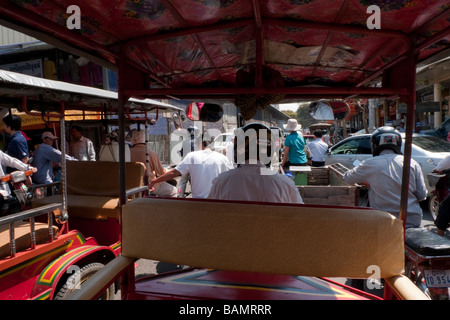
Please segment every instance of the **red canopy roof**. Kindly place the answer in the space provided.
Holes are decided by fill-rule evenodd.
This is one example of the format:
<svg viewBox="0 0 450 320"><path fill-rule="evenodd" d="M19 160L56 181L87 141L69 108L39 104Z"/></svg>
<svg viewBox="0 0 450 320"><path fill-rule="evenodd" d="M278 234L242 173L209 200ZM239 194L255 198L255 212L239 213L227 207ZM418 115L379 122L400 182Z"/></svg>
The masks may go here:
<svg viewBox="0 0 450 320"><path fill-rule="evenodd" d="M171 97L201 97L230 98L239 93L282 93L284 99L309 98L313 96L347 97L351 95L376 96L408 93L385 82L381 88L367 88L373 80L412 54L420 61L450 46L450 3L446 0L398 0L394 1L368 0L173 0L103 0L89 1L69 0L47 1L33 0L0 0L0 23L31 35L114 69L122 62L121 68L127 69L127 95L150 95L154 98ZM71 12L65 13L70 4L79 6L81 15L81 29L67 29L67 19L73 17ZM367 13L368 5L379 5L381 29L368 29L367 22L373 13ZM238 69L244 72L241 83L236 83Z"/></svg>

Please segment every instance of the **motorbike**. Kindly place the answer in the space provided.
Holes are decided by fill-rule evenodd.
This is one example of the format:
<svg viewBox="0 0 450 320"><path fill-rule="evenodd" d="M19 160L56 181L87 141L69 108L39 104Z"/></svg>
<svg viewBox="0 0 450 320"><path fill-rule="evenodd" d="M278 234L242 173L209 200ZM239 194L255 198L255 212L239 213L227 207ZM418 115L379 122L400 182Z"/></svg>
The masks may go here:
<svg viewBox="0 0 450 320"><path fill-rule="evenodd" d="M426 228L410 228L405 231L405 266L406 276L410 278L416 285L432 299L439 300L449 300L450 276L450 239L436 234L436 227L428 227ZM450 171L446 170L441 174L435 173L431 173L427 175L430 186L435 187L429 200L429 212L435 221L439 210L439 203L450 193L449 187L450 181L447 177Z"/></svg>
<svg viewBox="0 0 450 320"><path fill-rule="evenodd" d="M435 173L431 173L427 175L428 181L430 186L434 188L428 204L429 206L429 211L434 221L435 221L439 210L439 206L442 201L450 194L450 181L449 176L450 170L444 170L442 174Z"/></svg>
<svg viewBox="0 0 450 320"><path fill-rule="evenodd" d="M27 177L32 175L32 170L28 170L26 171L15 171L7 175L0 177L0 183L9 183L12 190L13 190L14 196L0 193L0 216L4 216L19 212L31 208L31 201L34 195L39 196L40 190L29 187L26 184Z"/></svg>
<svg viewBox="0 0 450 320"><path fill-rule="evenodd" d="M450 276L450 239L446 237L440 236L431 228L419 227L421 228L409 228L405 230L405 275L409 278L426 294L433 300L449 300Z"/></svg>
<svg viewBox="0 0 450 320"><path fill-rule="evenodd" d="M450 239L446 237L438 235L434 226L428 226L419 228L409 228L405 230L405 274L409 278L426 294L433 300L449 300L450 276ZM429 201L429 208L431 216L435 221L437 216L440 202L450 193L449 187L450 183L448 176L449 171L445 171L441 174L435 173L434 172L427 175L429 184L433 187L432 196Z"/></svg>

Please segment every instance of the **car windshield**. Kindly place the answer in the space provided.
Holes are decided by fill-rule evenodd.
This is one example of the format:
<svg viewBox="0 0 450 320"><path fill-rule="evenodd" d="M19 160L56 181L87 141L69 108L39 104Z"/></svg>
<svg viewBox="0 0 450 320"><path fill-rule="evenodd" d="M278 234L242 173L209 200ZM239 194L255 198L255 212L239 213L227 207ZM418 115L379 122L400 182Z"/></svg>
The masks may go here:
<svg viewBox="0 0 450 320"><path fill-rule="evenodd" d="M216 138L215 142L218 143L227 142L231 142L232 137L231 133L230 135L220 135Z"/></svg>
<svg viewBox="0 0 450 320"><path fill-rule="evenodd" d="M370 137L366 137L368 138L350 139L337 146L331 150L331 154L370 154L371 152L370 141Z"/></svg>
<svg viewBox="0 0 450 320"><path fill-rule="evenodd" d="M414 136L412 142L415 145L425 150L432 152L450 152L450 143L440 138L433 136L423 135L425 136Z"/></svg>

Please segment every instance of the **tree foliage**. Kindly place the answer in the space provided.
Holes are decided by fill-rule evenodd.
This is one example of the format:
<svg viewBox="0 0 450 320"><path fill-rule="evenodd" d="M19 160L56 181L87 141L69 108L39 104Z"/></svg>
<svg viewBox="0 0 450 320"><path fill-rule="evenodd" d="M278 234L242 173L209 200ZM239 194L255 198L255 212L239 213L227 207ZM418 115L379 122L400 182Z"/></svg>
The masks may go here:
<svg viewBox="0 0 450 320"><path fill-rule="evenodd" d="M321 121L319 121L314 119L310 116L309 111L309 103L307 102L305 103L301 103L298 108L296 114L297 121L301 124L303 129L309 128L308 127L313 124Z"/></svg>

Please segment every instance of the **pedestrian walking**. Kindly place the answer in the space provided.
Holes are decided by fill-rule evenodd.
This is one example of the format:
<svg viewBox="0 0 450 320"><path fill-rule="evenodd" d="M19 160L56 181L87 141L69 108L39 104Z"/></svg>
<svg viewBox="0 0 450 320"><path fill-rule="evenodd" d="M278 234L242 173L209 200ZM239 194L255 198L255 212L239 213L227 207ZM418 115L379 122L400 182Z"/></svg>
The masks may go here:
<svg viewBox="0 0 450 320"><path fill-rule="evenodd" d="M82 135L82 128L79 126L72 126L70 130L71 140L69 146L69 155L81 161L96 161L96 153L92 141Z"/></svg>
<svg viewBox="0 0 450 320"><path fill-rule="evenodd" d="M32 165L37 168L38 171L32 176L33 183L38 184L48 184L54 182L53 163L59 164L61 161L62 155L61 151L57 149L52 146L57 137L47 130L46 132L43 132L41 136L42 142L39 146L35 151L33 156ZM77 161L77 159L68 155L65 155L66 160L73 161Z"/></svg>
<svg viewBox="0 0 450 320"><path fill-rule="evenodd" d="M291 166L307 166L307 158L305 150L305 141L302 135L298 132L301 128L296 119L288 119L287 123L283 125L284 129L291 133L286 137L284 145L284 150L283 159L281 165L283 168L287 169Z"/></svg>
<svg viewBox="0 0 450 320"><path fill-rule="evenodd" d="M313 167L321 167L325 165L325 159L326 153L328 149L328 145L322 139L322 134L323 136L322 130L318 129L313 132L314 138L314 140L310 141L307 145L309 149L311 152L312 157L311 158Z"/></svg>
<svg viewBox="0 0 450 320"><path fill-rule="evenodd" d="M202 142L202 150L190 152L186 156L174 169L168 171L163 175L152 180L149 184L149 188L151 189L158 183L171 180L181 175L189 173L191 178L191 184L192 198L206 198L210 191L213 179L218 176L222 172L227 171L233 168L233 165L226 156L218 152L213 151L210 145L213 142L208 134L204 134Z"/></svg>
<svg viewBox="0 0 450 320"><path fill-rule="evenodd" d="M24 134L21 131L21 119L19 115L9 114L2 119L5 125L5 132L10 135L10 140L8 144L6 153L10 156L19 160L23 162L23 163L27 163L29 159L29 150L27 141ZM15 167L6 166L5 173L10 173L18 169Z"/></svg>

